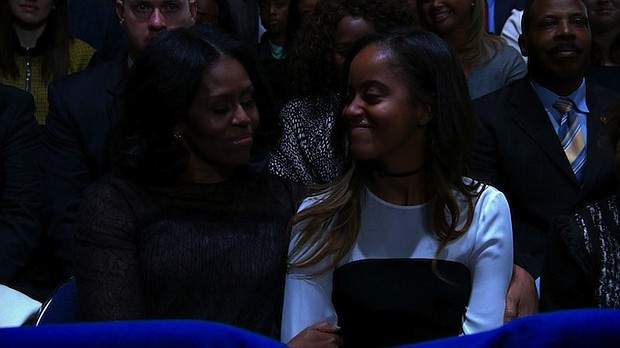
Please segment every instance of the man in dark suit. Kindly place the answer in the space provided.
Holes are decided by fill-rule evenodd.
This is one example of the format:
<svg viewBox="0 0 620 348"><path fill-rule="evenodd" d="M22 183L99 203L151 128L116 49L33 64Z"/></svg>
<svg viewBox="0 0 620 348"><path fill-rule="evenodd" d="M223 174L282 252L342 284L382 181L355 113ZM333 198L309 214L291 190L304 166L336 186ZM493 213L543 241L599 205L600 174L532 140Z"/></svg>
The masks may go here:
<svg viewBox="0 0 620 348"><path fill-rule="evenodd" d="M137 59L149 40L163 30L194 25L196 13L195 0L175 0L176 7L159 0L116 0L116 12L127 39L128 55L122 59L97 66L50 84L48 89L50 106L45 128L43 144L40 154L41 177L47 242L52 255L49 267L55 285L73 274L72 256L76 217L84 188L101 176L109 169L108 146L110 129L122 114L123 107L124 76L129 66Z"/></svg>
<svg viewBox="0 0 620 348"><path fill-rule="evenodd" d="M473 101L480 124L478 140L474 149L474 156L478 178L489 182L504 192L511 206L515 254L515 265L506 303L506 320L534 313L538 310L535 280L539 277L548 242L548 227L553 216L572 213L588 202L608 196L616 185L613 156L597 146L599 134L602 130L600 118L611 104L615 96L614 92L591 85L584 80L591 42L590 32L585 4L580 0L529 0L523 16L523 33L519 40L522 53L528 57L528 75L498 91Z"/></svg>
<svg viewBox="0 0 620 348"><path fill-rule="evenodd" d="M36 291L31 287L22 287L27 267L30 263L41 233L40 226L40 213L41 203L38 166L36 156L40 143L40 130L34 117L35 105L31 94L10 86L0 84L0 246L0 283L16 288L32 297L37 297ZM6 302L3 306L11 306Z"/></svg>

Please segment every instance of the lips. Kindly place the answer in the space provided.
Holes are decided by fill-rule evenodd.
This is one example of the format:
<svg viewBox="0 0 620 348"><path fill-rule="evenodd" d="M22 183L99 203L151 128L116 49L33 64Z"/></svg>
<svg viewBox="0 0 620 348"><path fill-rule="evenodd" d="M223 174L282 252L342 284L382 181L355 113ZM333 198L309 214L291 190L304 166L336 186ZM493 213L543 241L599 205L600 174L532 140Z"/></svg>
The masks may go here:
<svg viewBox="0 0 620 348"><path fill-rule="evenodd" d="M39 10L39 8L35 6L26 4L23 4L19 6L19 7L26 12L35 12Z"/></svg>
<svg viewBox="0 0 620 348"><path fill-rule="evenodd" d="M582 50L577 45L573 44L561 44L563 45L558 45L551 48L548 52L550 55L558 57L572 57L577 56L582 54Z"/></svg>
<svg viewBox="0 0 620 348"><path fill-rule="evenodd" d="M251 146L253 142L253 137L252 133L247 133L237 136L236 136L230 139L233 144L239 146Z"/></svg>
<svg viewBox="0 0 620 348"><path fill-rule="evenodd" d="M431 11L429 15L431 23L432 22L436 22L434 23L440 22L444 20L450 15L451 11L446 9L446 10Z"/></svg>

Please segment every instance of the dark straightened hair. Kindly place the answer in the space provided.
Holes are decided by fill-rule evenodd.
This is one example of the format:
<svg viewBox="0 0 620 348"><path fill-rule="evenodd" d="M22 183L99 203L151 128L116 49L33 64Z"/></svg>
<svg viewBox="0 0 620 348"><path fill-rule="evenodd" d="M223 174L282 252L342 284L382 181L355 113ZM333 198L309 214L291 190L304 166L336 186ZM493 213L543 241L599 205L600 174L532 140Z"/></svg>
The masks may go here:
<svg viewBox="0 0 620 348"><path fill-rule="evenodd" d="M181 28L162 32L146 47L143 53L130 72L127 84L125 115L115 132L112 155L116 169L129 178L148 185L165 185L177 180L186 166L189 154L173 136L175 126L186 119L190 106L196 95L205 73L225 57L237 60L245 68L254 87L254 96L260 115L260 124L255 133L254 154L261 153L278 137L277 122L271 110L271 105L255 69L254 60L247 46L219 28L202 25L196 25L190 28Z"/></svg>

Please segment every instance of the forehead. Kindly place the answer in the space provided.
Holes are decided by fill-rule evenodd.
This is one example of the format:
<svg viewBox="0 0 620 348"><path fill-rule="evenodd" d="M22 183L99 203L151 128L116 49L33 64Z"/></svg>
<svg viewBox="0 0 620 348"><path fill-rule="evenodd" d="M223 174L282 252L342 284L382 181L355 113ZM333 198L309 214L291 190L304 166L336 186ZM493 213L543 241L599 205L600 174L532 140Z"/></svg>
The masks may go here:
<svg viewBox="0 0 620 348"><path fill-rule="evenodd" d="M356 71L352 74L351 79L357 74L365 76L372 75L393 75L394 73L392 68L395 64L395 56L392 50L386 47L373 43L362 49L356 54L351 63L351 72Z"/></svg>
<svg viewBox="0 0 620 348"><path fill-rule="evenodd" d="M362 17L354 17L350 15L347 15L340 20L337 25L334 37L335 42L344 41L348 42L351 41L355 41L365 35L370 33L374 30L374 26L372 22L368 21Z"/></svg>
<svg viewBox="0 0 620 348"><path fill-rule="evenodd" d="M580 15L587 15L587 9L585 3L580 0L537 0L532 3L530 10L530 16L533 18L538 18L550 16L562 16L579 14Z"/></svg>

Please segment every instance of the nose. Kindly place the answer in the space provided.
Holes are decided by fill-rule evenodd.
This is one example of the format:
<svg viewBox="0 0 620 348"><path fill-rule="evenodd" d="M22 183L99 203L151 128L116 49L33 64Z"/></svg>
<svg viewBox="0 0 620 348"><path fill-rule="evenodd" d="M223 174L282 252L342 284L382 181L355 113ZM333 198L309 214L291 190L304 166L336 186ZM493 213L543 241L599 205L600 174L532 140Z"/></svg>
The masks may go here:
<svg viewBox="0 0 620 348"><path fill-rule="evenodd" d="M363 114L363 110L361 106L360 105L358 97L356 96L349 102L345 105L343 109L342 116L346 119L352 119L358 117L359 117Z"/></svg>
<svg viewBox="0 0 620 348"><path fill-rule="evenodd" d="M573 24L568 20L563 20L565 21L562 21L559 27L559 35L563 38L571 38L575 36Z"/></svg>
<svg viewBox="0 0 620 348"><path fill-rule="evenodd" d="M275 15L276 13L276 6L273 4L272 3L269 7L269 12L271 15Z"/></svg>
<svg viewBox="0 0 620 348"><path fill-rule="evenodd" d="M236 109L235 110L232 121L233 125L241 126L243 127L247 126L251 124L252 118L249 112L240 104L238 104Z"/></svg>
<svg viewBox="0 0 620 348"><path fill-rule="evenodd" d="M163 14L160 10L159 8L155 8L149 19L149 27L153 30L160 30L165 28L166 27L166 23L165 18Z"/></svg>

